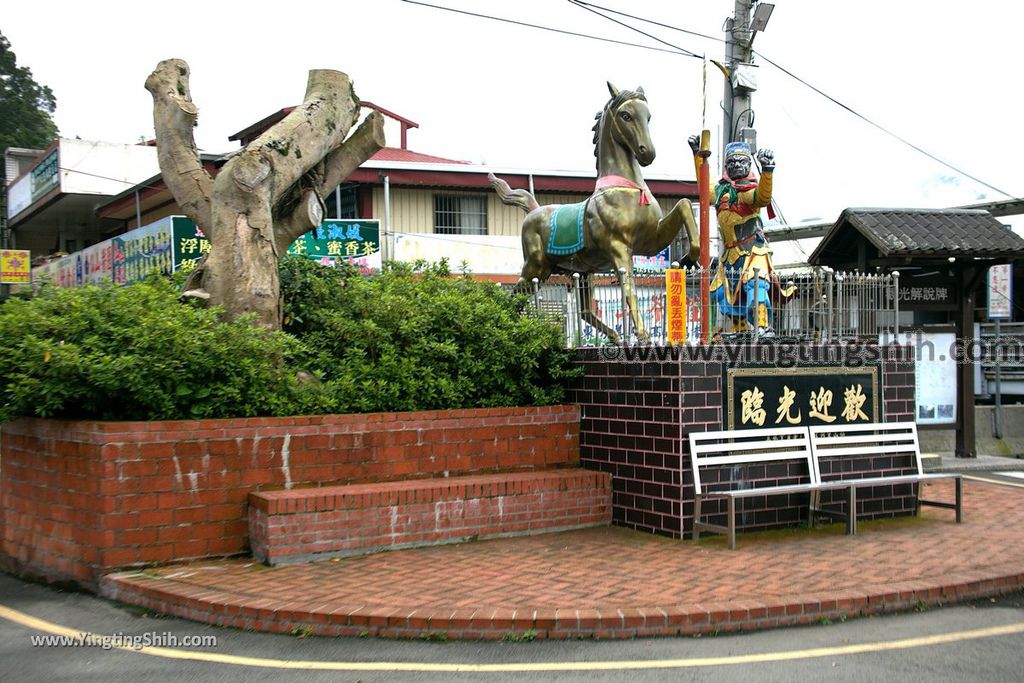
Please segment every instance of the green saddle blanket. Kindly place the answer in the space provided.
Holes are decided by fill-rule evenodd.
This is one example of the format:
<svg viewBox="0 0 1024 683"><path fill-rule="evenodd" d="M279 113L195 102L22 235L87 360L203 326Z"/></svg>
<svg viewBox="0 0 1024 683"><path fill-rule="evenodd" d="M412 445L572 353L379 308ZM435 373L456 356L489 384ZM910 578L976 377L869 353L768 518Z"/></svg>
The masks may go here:
<svg viewBox="0 0 1024 683"><path fill-rule="evenodd" d="M583 226L584 213L587 201L560 206L552 213L550 221L550 234L547 246L547 254L559 256L573 254L582 250L584 245Z"/></svg>

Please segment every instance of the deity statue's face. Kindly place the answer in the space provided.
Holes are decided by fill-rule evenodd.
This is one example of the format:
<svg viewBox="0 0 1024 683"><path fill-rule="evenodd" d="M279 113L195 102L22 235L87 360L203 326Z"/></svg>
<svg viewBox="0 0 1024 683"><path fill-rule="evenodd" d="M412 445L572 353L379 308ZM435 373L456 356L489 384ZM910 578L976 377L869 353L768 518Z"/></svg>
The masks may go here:
<svg viewBox="0 0 1024 683"><path fill-rule="evenodd" d="M738 180L744 178L749 174L751 166L751 157L741 154L734 154L727 157L725 162L726 172L728 176L731 180Z"/></svg>

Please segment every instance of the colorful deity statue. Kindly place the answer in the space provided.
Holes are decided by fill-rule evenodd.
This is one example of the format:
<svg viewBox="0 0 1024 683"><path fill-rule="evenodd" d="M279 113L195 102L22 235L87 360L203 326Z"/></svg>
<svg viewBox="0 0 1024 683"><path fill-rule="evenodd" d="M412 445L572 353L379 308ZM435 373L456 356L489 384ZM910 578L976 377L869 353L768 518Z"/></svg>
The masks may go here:
<svg viewBox="0 0 1024 683"><path fill-rule="evenodd" d="M763 230L760 209L771 206L772 178L775 165L773 151L766 149L757 150L757 160L762 170L759 179L753 167L754 159L746 142L732 142L727 145L723 176L714 189L712 204L715 208L723 249L711 287L710 297L716 304L719 315L716 333L749 332L756 325L760 334L772 334L771 321L772 300L784 301L792 295L793 291L780 289L771 258L772 251ZM691 136L688 141L694 153L699 175L699 137Z"/></svg>

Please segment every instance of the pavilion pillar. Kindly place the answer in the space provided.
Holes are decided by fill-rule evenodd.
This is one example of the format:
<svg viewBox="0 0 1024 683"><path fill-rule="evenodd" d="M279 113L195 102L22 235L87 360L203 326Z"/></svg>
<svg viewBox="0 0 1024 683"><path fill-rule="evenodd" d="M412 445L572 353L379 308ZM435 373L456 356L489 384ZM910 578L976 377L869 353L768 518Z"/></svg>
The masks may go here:
<svg viewBox="0 0 1024 683"><path fill-rule="evenodd" d="M975 420L975 401L973 348L975 292L977 282L975 276L976 267L969 267L961 269L962 297L957 323L957 338L961 346L960 357L957 361L957 388L959 417L956 435L955 454L957 458L977 458Z"/></svg>

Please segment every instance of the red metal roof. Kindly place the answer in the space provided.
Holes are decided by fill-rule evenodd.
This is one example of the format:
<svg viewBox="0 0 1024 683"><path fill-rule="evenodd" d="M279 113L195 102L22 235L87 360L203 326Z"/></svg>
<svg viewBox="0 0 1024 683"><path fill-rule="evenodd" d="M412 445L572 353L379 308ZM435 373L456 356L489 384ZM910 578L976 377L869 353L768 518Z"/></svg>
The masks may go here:
<svg viewBox="0 0 1024 683"><path fill-rule="evenodd" d="M406 149L402 149L391 147L385 147L374 154L370 159L385 162L412 162L427 163L450 164L469 164L470 162L459 160L454 160L416 152Z"/></svg>

